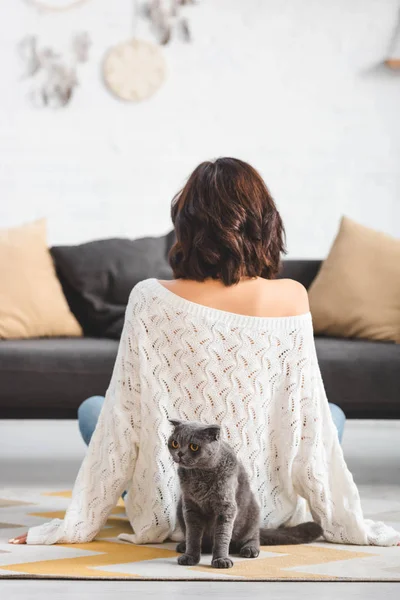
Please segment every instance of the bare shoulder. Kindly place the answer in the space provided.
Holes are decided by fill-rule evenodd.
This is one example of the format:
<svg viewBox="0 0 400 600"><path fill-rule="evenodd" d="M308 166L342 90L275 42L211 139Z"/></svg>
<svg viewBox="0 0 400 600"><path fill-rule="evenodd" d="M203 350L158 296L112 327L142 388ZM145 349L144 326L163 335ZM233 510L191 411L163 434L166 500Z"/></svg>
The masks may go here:
<svg viewBox="0 0 400 600"><path fill-rule="evenodd" d="M276 279L274 281L280 300L289 314L298 315L309 312L310 308L307 290L304 285L297 281L292 279Z"/></svg>
<svg viewBox="0 0 400 600"><path fill-rule="evenodd" d="M304 285L299 282L295 280L289 279L281 279L280 281L283 292L287 298L291 305L293 310L293 314L302 314L308 312L310 309L307 289L306 289Z"/></svg>

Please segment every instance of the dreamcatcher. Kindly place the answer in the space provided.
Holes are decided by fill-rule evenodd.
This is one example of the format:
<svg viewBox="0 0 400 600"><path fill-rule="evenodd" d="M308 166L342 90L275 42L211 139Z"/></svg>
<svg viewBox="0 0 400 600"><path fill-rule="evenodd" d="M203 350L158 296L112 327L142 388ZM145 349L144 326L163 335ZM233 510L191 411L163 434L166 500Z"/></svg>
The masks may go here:
<svg viewBox="0 0 400 600"><path fill-rule="evenodd" d="M32 5L41 10L46 11L53 11L55 12L68 10L89 1L87 0L25 0L25 2Z"/></svg>

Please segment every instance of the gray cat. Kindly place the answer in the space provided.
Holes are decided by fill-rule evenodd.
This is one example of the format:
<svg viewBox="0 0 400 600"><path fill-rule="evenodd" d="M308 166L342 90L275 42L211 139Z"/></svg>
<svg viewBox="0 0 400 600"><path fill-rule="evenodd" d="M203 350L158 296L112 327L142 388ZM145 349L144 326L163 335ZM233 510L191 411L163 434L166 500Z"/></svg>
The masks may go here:
<svg viewBox="0 0 400 600"><path fill-rule="evenodd" d="M218 568L229 568L234 565L228 554L238 554L242 557L254 558L259 555L260 545L276 545L308 543L314 541L322 535L322 529L317 523L309 522L293 527L274 529L260 529L260 510L250 486L249 480L243 464L237 458L234 451L220 436L220 426L171 419L174 430L168 441L169 450L175 463L179 464L178 471L182 494L178 505L177 518L187 540L178 544L177 551L183 553L178 559L180 565L194 565L200 562L201 551L212 554L212 566Z"/></svg>

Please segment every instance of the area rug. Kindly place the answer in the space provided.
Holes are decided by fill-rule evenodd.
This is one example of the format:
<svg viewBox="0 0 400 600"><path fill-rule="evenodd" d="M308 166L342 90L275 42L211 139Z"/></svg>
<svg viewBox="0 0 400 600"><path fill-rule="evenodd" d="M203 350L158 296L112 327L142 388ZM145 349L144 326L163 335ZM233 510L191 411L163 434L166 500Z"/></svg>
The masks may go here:
<svg viewBox="0 0 400 600"><path fill-rule="evenodd" d="M126 518L122 501L114 510L106 525L93 542L73 545L67 544L48 546L11 545L7 543L8 539L24 533L28 527L43 523L53 518L63 518L71 495L69 491L54 491L0 490L0 578L108 579L157 580L251 580L336 581L400 581L400 548L360 547L318 543L308 545L263 547L258 559L245 559L233 556L234 568L227 570L218 570L210 567L210 555L203 556L200 565L193 567L178 566L175 543L137 546L118 540L117 536L123 532L132 532ZM379 499L367 500L368 517L386 522L400 529L400 496Z"/></svg>

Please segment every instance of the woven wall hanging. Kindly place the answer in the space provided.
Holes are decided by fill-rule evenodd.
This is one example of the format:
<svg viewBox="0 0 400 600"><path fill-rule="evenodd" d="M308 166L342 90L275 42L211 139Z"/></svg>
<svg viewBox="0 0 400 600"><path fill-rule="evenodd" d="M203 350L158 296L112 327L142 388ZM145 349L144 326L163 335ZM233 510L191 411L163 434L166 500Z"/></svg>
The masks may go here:
<svg viewBox="0 0 400 600"><path fill-rule="evenodd" d="M76 7L89 1L87 0L25 0L27 3L32 5L41 10L46 11L63 11L71 9Z"/></svg>
<svg viewBox="0 0 400 600"><path fill-rule="evenodd" d="M103 68L104 79L107 86L117 97L130 101L139 101L150 97L157 91L164 81L166 73L166 64L160 48L156 44L134 38L112 48L106 55Z"/></svg>
<svg viewBox="0 0 400 600"><path fill-rule="evenodd" d="M103 66L103 74L106 85L113 94L126 101L140 101L148 98L154 94L162 84L166 75L166 63L160 47L148 41L138 39L135 34L137 26L138 14L137 0L133 0L133 25L132 38L113 47L106 54Z"/></svg>

